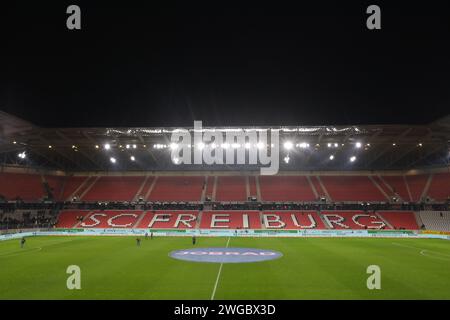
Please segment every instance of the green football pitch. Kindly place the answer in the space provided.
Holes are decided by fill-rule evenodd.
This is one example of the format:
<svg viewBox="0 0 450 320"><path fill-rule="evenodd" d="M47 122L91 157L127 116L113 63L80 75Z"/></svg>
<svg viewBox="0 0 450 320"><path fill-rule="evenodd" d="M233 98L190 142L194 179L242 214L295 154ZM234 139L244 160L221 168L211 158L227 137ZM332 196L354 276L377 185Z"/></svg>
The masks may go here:
<svg viewBox="0 0 450 320"><path fill-rule="evenodd" d="M279 251L284 255L279 259L261 262L232 264L190 262L172 259L168 254L173 250L193 248L191 239L186 237L161 237L141 241L142 245L137 247L134 237L32 237L27 240L25 247L21 250L18 239L0 242L0 299L317 299L450 299L450 241L434 239L310 238L199 238L196 247L228 247L269 249ZM66 272L68 265L78 265L81 270L81 290L67 290L66 281L69 276ZM381 289L369 290L366 283L369 276L367 269L368 265L378 265L381 271Z"/></svg>

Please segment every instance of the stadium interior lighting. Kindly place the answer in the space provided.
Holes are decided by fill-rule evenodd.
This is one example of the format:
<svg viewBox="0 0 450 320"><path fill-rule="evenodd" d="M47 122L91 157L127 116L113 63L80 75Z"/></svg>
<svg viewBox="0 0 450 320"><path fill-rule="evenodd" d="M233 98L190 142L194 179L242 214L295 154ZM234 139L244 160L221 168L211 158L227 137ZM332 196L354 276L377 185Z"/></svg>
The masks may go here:
<svg viewBox="0 0 450 320"><path fill-rule="evenodd" d="M334 158L334 155L330 155L329 158L331 160L335 159Z"/></svg>
<svg viewBox="0 0 450 320"><path fill-rule="evenodd" d="M128 143L126 146L126 149L129 149L130 147L130 145Z"/></svg>
<svg viewBox="0 0 450 320"><path fill-rule="evenodd" d="M134 156L130 156L130 160L133 161L135 161L135 157Z"/></svg>
<svg viewBox="0 0 450 320"><path fill-rule="evenodd" d="M334 143L334 147L336 147L336 148L340 145L338 143Z"/></svg>
<svg viewBox="0 0 450 320"><path fill-rule="evenodd" d="M26 154L24 150L23 152L18 154L18 157L22 159L25 159L26 158Z"/></svg>
<svg viewBox="0 0 450 320"><path fill-rule="evenodd" d="M230 145L229 143L224 143L220 146L224 149L228 149Z"/></svg>
<svg viewBox="0 0 450 320"><path fill-rule="evenodd" d="M172 150L176 150L178 148L178 144L176 143L172 143L171 142L170 147Z"/></svg>
<svg viewBox="0 0 450 320"><path fill-rule="evenodd" d="M421 143L419 143L418 146L421 147L424 145Z"/></svg>
<svg viewBox="0 0 450 320"><path fill-rule="evenodd" d="M17 142L15 141L13 141L13 144L17 144Z"/></svg>
<svg viewBox="0 0 450 320"><path fill-rule="evenodd" d="M110 150L111 147L109 143L105 143L107 144L104 144L104 149L106 150Z"/></svg>
<svg viewBox="0 0 450 320"><path fill-rule="evenodd" d="M51 149L52 149L52 145L49 145L48 148Z"/></svg>
<svg viewBox="0 0 450 320"><path fill-rule="evenodd" d="M95 145L95 148L98 149L99 149L99 145Z"/></svg>
<svg viewBox="0 0 450 320"><path fill-rule="evenodd" d="M289 155L288 157L287 155L284 159L284 161L287 165L289 163L290 159Z"/></svg>
<svg viewBox="0 0 450 320"><path fill-rule="evenodd" d="M394 146L396 146L396 143L391 144Z"/></svg>
<svg viewBox="0 0 450 320"><path fill-rule="evenodd" d="M112 163L116 163L116 159L114 157L110 157L110 162Z"/></svg>
<svg viewBox="0 0 450 320"><path fill-rule="evenodd" d="M355 148L361 148L362 146L361 142L357 142L355 146L357 147Z"/></svg>
<svg viewBox="0 0 450 320"><path fill-rule="evenodd" d="M256 145L258 149L263 149L265 145L263 144L265 143L260 142L259 141Z"/></svg>
<svg viewBox="0 0 450 320"><path fill-rule="evenodd" d="M333 145L331 143L327 143L327 147L329 148Z"/></svg>
<svg viewBox="0 0 450 320"><path fill-rule="evenodd" d="M138 145L134 144L132 145L133 149L136 149L138 147L136 146Z"/></svg>
<svg viewBox="0 0 450 320"><path fill-rule="evenodd" d="M356 161L356 156L351 156L350 158L350 162L352 162Z"/></svg>
<svg viewBox="0 0 450 320"><path fill-rule="evenodd" d="M251 145L250 143L245 143L244 145L246 149L250 149Z"/></svg>
<svg viewBox="0 0 450 320"><path fill-rule="evenodd" d="M175 157L172 159L173 163L178 164L179 162L179 158Z"/></svg>
<svg viewBox="0 0 450 320"><path fill-rule="evenodd" d="M232 146L232 148L236 149L240 147L240 144L236 143L233 143Z"/></svg>
<svg viewBox="0 0 450 320"><path fill-rule="evenodd" d="M293 143L291 141L288 141L284 142L284 148L287 150L291 150L293 147Z"/></svg>
<svg viewBox="0 0 450 320"><path fill-rule="evenodd" d="M213 142L213 143L210 144L210 148L213 149L217 148L217 144Z"/></svg>
<svg viewBox="0 0 450 320"><path fill-rule="evenodd" d="M310 147L309 143L304 142L297 145L297 146L303 149L309 148Z"/></svg>
<svg viewBox="0 0 450 320"><path fill-rule="evenodd" d="M72 149L75 149L77 147L74 145L72 145Z"/></svg>

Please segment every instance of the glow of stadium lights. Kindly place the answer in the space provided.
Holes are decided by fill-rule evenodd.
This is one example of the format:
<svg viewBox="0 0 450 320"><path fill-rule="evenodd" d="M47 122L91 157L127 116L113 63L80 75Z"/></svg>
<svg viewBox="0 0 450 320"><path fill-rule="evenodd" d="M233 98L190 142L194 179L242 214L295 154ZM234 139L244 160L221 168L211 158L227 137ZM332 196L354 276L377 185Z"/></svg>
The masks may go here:
<svg viewBox="0 0 450 320"><path fill-rule="evenodd" d="M356 161L356 156L352 156L351 158L350 156L350 162L352 162Z"/></svg>
<svg viewBox="0 0 450 320"><path fill-rule="evenodd" d="M170 145L170 149L175 150L178 148L178 144L176 143L171 143Z"/></svg>
<svg viewBox="0 0 450 320"><path fill-rule="evenodd" d="M289 155L288 157L287 155L284 159L284 161L287 165L289 163L290 159Z"/></svg>
<svg viewBox="0 0 450 320"><path fill-rule="evenodd" d="M230 144L228 143L224 143L220 146L224 149L228 149L230 146Z"/></svg>
<svg viewBox="0 0 450 320"><path fill-rule="evenodd" d="M303 149L309 148L310 144L309 146L309 143L302 142L304 143L297 144L297 146Z"/></svg>
<svg viewBox="0 0 450 320"><path fill-rule="evenodd" d="M202 142L201 142L197 144L197 148L200 150L203 150L205 146L206 145Z"/></svg>
<svg viewBox="0 0 450 320"><path fill-rule="evenodd" d="M215 143L211 143L210 145L211 149L213 149L217 148L217 144Z"/></svg>
<svg viewBox="0 0 450 320"><path fill-rule="evenodd" d="M114 164L115 162L116 164L116 159L114 157L110 157L110 162Z"/></svg>
<svg viewBox="0 0 450 320"><path fill-rule="evenodd" d="M264 143L260 142L259 141L256 145L258 149L263 149L264 147Z"/></svg>
<svg viewBox="0 0 450 320"><path fill-rule="evenodd" d="M236 149L240 147L240 144L236 143L232 143L232 148Z"/></svg>
<svg viewBox="0 0 450 320"><path fill-rule="evenodd" d="M361 148L362 146L361 142L357 142L355 146L357 147L355 148Z"/></svg>
<svg viewBox="0 0 450 320"><path fill-rule="evenodd" d="M178 164L179 163L179 159L180 158L174 157L172 161L174 162L172 163Z"/></svg>
<svg viewBox="0 0 450 320"><path fill-rule="evenodd" d="M334 160L334 155L330 155L329 158L330 160Z"/></svg>
<svg viewBox="0 0 450 320"><path fill-rule="evenodd" d="M138 145L134 144L132 145L133 149L136 149L138 147L136 146Z"/></svg>
<svg viewBox="0 0 450 320"><path fill-rule="evenodd" d="M421 143L419 143L418 146L421 147L424 145Z"/></svg>
<svg viewBox="0 0 450 320"><path fill-rule="evenodd" d="M26 158L26 154L25 151L23 152L18 154L18 156L19 158L24 159Z"/></svg>
<svg viewBox="0 0 450 320"><path fill-rule="evenodd" d="M396 146L396 143L391 144L394 146Z"/></svg>
<svg viewBox="0 0 450 320"><path fill-rule="evenodd" d="M130 147L130 145L128 143L126 146L126 149L129 149Z"/></svg>
<svg viewBox="0 0 450 320"><path fill-rule="evenodd" d="M107 144L104 144L104 149L106 150L110 150L111 147L109 143L105 143Z"/></svg>
<svg viewBox="0 0 450 320"><path fill-rule="evenodd" d="M244 145L246 149L250 149L251 145L250 143L245 143L245 145Z"/></svg>
<svg viewBox="0 0 450 320"><path fill-rule="evenodd" d="M52 149L52 146L50 145L47 147L50 149Z"/></svg>
<svg viewBox="0 0 450 320"><path fill-rule="evenodd" d="M334 143L334 147L336 147L336 148L340 145L338 143Z"/></svg>
<svg viewBox="0 0 450 320"><path fill-rule="evenodd" d="M99 145L95 145L95 148L98 149L99 149Z"/></svg>
<svg viewBox="0 0 450 320"><path fill-rule="evenodd" d="M284 142L284 148L287 150L291 150L293 147L293 143L291 141L288 141Z"/></svg>
<svg viewBox="0 0 450 320"><path fill-rule="evenodd" d="M77 147L74 145L72 145L72 149L75 149Z"/></svg>
<svg viewBox="0 0 450 320"><path fill-rule="evenodd" d="M333 145L331 143L327 143L327 147L329 148Z"/></svg>
<svg viewBox="0 0 450 320"><path fill-rule="evenodd" d="M133 161L135 161L135 157L134 156L130 156L130 160Z"/></svg>
<svg viewBox="0 0 450 320"><path fill-rule="evenodd" d="M15 141L13 141L13 144L17 144L17 142Z"/></svg>

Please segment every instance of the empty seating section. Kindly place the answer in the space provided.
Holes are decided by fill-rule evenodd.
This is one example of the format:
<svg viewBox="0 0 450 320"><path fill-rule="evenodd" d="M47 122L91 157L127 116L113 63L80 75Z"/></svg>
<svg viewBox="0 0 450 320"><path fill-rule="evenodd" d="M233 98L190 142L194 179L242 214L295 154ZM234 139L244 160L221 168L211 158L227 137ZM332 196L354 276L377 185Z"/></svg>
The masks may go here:
<svg viewBox="0 0 450 320"><path fill-rule="evenodd" d="M86 176L74 176L70 177L66 177L66 181L63 185L63 189L61 193L61 200L70 200L72 199L68 199L72 196L80 196L80 194L74 194L82 184L86 181L88 177Z"/></svg>
<svg viewBox="0 0 450 320"><path fill-rule="evenodd" d="M437 173L439 174L434 174L429 188L428 193L429 197L435 200L445 201L446 200L450 198L450 173Z"/></svg>
<svg viewBox="0 0 450 320"><path fill-rule="evenodd" d="M198 216L198 211L183 211L157 210L147 212L143 218L139 223L137 228L170 229L191 229L196 227Z"/></svg>
<svg viewBox="0 0 450 320"><path fill-rule="evenodd" d="M417 224L415 216L413 212L397 211L399 212L389 211L381 211L377 213L390 224L395 229L399 229L416 230L420 228Z"/></svg>
<svg viewBox="0 0 450 320"><path fill-rule="evenodd" d="M203 187L204 185L204 176L159 176L147 200L150 201L200 201Z"/></svg>
<svg viewBox="0 0 450 320"><path fill-rule="evenodd" d="M367 176L321 176L320 178L333 201L387 201L386 197L381 192Z"/></svg>
<svg viewBox="0 0 450 320"><path fill-rule="evenodd" d="M60 212L56 226L58 228L73 228L77 226L80 222L78 219L79 217L83 217L87 216L90 211L78 210L65 210Z"/></svg>
<svg viewBox="0 0 450 320"><path fill-rule="evenodd" d="M399 196L400 196L403 201L407 202L411 201L406 184L405 177L403 176L382 176L382 178L386 184L388 184L391 188L393 193L398 195Z"/></svg>
<svg viewBox="0 0 450 320"><path fill-rule="evenodd" d="M265 211L263 214L263 219L262 223L266 229L270 229L274 228L275 229L326 229L324 224L317 212L313 211Z"/></svg>
<svg viewBox="0 0 450 320"><path fill-rule="evenodd" d="M62 193L61 195L66 178L65 176L45 176L45 179L47 182L54 199L58 201L63 200L65 199L61 199Z"/></svg>
<svg viewBox="0 0 450 320"><path fill-rule="evenodd" d="M334 211L323 211L322 216L324 220L327 224L329 228L334 229L391 229L377 214L373 212L355 211L350 212Z"/></svg>
<svg viewBox="0 0 450 320"><path fill-rule="evenodd" d="M216 201L247 201L246 186L246 180L244 176L219 176L217 179Z"/></svg>
<svg viewBox="0 0 450 320"><path fill-rule="evenodd" d="M139 218L143 212L142 211L128 210L118 211L108 210L103 211L94 211L87 215L79 225L80 228L132 228L137 223Z"/></svg>
<svg viewBox="0 0 450 320"><path fill-rule="evenodd" d="M4 196L8 200L14 200L19 198L25 201L38 201L42 199L45 195L44 187L42 181L41 175L35 174L9 173L0 173L0 195Z"/></svg>
<svg viewBox="0 0 450 320"><path fill-rule="evenodd" d="M103 176L98 179L82 198L81 200L86 201L132 201L137 193L139 189L144 181L145 177L143 176L119 176L115 177Z"/></svg>
<svg viewBox="0 0 450 320"><path fill-rule="evenodd" d="M257 197L256 176L250 176L248 177L249 183L249 196L253 197Z"/></svg>
<svg viewBox="0 0 450 320"><path fill-rule="evenodd" d="M263 201L315 201L316 197L306 177L304 176L261 176L259 180L260 184L261 196Z"/></svg>
<svg viewBox="0 0 450 320"><path fill-rule="evenodd" d="M311 176L310 179L311 182L316 191L319 198L322 197L326 197L326 193L323 189L317 176Z"/></svg>
<svg viewBox="0 0 450 320"><path fill-rule="evenodd" d="M412 198L412 201L421 201L421 196L426 184L429 175L413 175L415 176L407 175L406 178Z"/></svg>
<svg viewBox="0 0 450 320"><path fill-rule="evenodd" d="M378 176L372 176L373 181L377 184L390 199L395 195L392 189L387 185L383 179Z"/></svg>
<svg viewBox="0 0 450 320"><path fill-rule="evenodd" d="M431 211L423 211L419 213L421 219L426 229L438 231L441 231L450 232L450 212L444 212L446 211L441 212Z"/></svg>
<svg viewBox="0 0 450 320"><path fill-rule="evenodd" d="M146 199L147 194L149 193L153 183L156 178L154 177L148 176L150 177L147 177L141 190L138 190L137 198L140 199L138 198Z"/></svg>
<svg viewBox="0 0 450 320"><path fill-rule="evenodd" d="M261 229L261 223L258 211L204 211L202 215L200 226L200 228L205 229Z"/></svg>
<svg viewBox="0 0 450 320"><path fill-rule="evenodd" d="M331 201L340 202L385 202L398 195L403 202L420 202L423 195L440 202L448 200L450 196L450 173L433 173L431 180L429 174L409 175L357 176L336 175L318 176L291 175L287 176L202 176L144 176L64 176L1 172L0 177L0 194L10 201L19 198L25 201L39 201L46 196L49 189L56 201L68 201L74 196L85 202L108 201L132 201L141 196L144 200L164 202L200 201L203 194L215 201L230 202L240 202L247 201L249 196L256 197L261 195L261 201L276 202L301 202L316 201L320 197L329 195ZM48 190L44 184L45 180L48 184ZM431 181L427 190L428 181Z"/></svg>

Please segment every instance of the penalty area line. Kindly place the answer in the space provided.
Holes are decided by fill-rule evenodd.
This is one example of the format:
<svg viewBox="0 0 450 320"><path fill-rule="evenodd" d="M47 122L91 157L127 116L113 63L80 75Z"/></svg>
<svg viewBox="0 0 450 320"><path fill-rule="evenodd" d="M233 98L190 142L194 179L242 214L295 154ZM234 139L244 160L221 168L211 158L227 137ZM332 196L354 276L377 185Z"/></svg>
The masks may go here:
<svg viewBox="0 0 450 320"><path fill-rule="evenodd" d="M214 300L215 295L219 281L223 265L223 263L221 263L219 269L215 283L213 291L211 296L211 300ZM226 248L228 248L230 240L230 237L228 237L227 244L226 243Z"/></svg>

